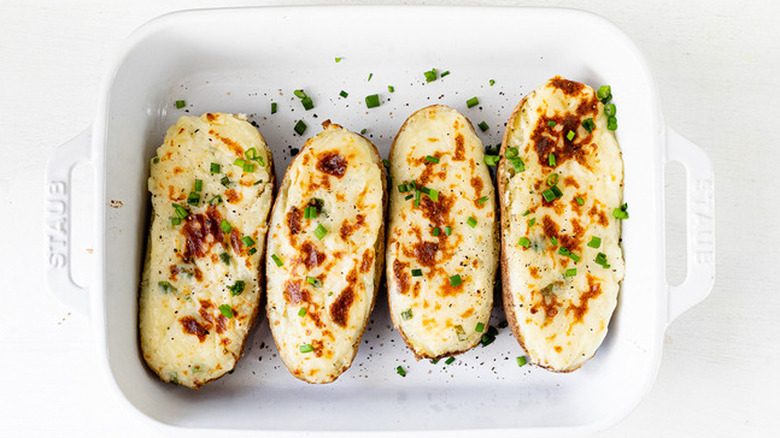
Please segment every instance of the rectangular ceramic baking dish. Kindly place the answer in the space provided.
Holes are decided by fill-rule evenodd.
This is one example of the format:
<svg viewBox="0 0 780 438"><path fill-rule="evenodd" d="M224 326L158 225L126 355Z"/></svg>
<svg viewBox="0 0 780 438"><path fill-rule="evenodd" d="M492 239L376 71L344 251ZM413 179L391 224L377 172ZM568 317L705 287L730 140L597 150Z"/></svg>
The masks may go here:
<svg viewBox="0 0 780 438"><path fill-rule="evenodd" d="M664 331L671 320L707 296L714 280L713 170L704 152L666 126L661 115L654 80L637 48L614 26L593 14L561 9L444 7L371 7L287 7L188 11L160 17L138 29L126 42L104 82L95 123L77 138L57 149L49 164L46 178L48 251L48 284L54 295L90 316L100 337L99 346L112 390L134 411L166 427L215 429L223 432L265 431L270 436L305 431L328 435L407 432L411 437L445 429L452 436L471 436L476 429L506 437L521 430L539 436L599 430L626 416L651 387L659 364ZM595 86L610 83L618 109L618 137L625 161L625 198L632 218L624 222L623 243L627 271L608 336L593 360L572 374L556 374L529 366L518 368L515 358L524 354L508 329L502 329L495 343L466 352L450 365L415 360L391 326L382 292L353 366L334 384L314 387L292 378L278 359L266 321L261 319L235 372L197 391L161 383L142 365L137 340L137 297L149 210L146 186L149 160L167 128L182 115L215 112L245 113L256 123L274 152L278 180L303 139L292 128L300 118L309 126L303 137L314 135L326 118L367 135L386 157L394 135L407 116L423 106L441 102L461 110L475 125L484 120L490 128L480 135L485 144L499 144L506 119L521 97L556 74ZM88 290L72 282L72 168L83 161L92 164L95 181L94 273ZM674 160L686 168L687 280L679 286L668 286L664 270L664 166ZM303 88L315 101L315 109L304 111L292 90ZM423 72L432 68L451 74L427 84ZM364 96L378 92L383 105L367 110ZM498 299L491 324L504 320ZM480 105L469 109L465 100L478 96ZM406 378L395 373L399 364L407 370ZM271 102L277 102L279 112L270 115ZM186 108L176 109L176 100L186 100Z"/></svg>

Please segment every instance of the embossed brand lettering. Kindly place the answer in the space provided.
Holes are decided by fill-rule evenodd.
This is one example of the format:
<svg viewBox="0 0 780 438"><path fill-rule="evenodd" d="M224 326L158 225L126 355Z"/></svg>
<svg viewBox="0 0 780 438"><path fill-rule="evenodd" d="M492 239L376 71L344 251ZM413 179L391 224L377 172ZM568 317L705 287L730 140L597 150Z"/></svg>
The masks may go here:
<svg viewBox="0 0 780 438"><path fill-rule="evenodd" d="M67 186L65 182L58 181L49 182L46 204L47 215L46 230L48 237L48 262L50 268L63 268L67 267L68 241L68 228L67 217L68 207L66 195L67 191Z"/></svg>
<svg viewBox="0 0 780 438"><path fill-rule="evenodd" d="M714 201L713 184L711 180L705 179L697 179L694 183L693 205L694 219L696 226L696 235L694 236L695 246L695 259L697 263L706 264L711 264L714 260L714 254L713 250L714 240Z"/></svg>

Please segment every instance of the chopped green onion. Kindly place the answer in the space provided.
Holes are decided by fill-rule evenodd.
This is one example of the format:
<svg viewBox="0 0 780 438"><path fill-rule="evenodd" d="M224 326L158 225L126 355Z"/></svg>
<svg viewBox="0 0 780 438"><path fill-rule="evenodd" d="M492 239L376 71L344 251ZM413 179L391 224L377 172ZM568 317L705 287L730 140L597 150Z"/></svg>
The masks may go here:
<svg viewBox="0 0 780 438"><path fill-rule="evenodd" d="M587 132L591 133L595 127L595 124L592 118L589 118L584 120L583 121L581 125Z"/></svg>
<svg viewBox="0 0 780 438"><path fill-rule="evenodd" d="M627 219L629 218L629 214L627 211L627 202L620 207L613 210L613 216L617 219Z"/></svg>
<svg viewBox="0 0 780 438"><path fill-rule="evenodd" d="M449 365L453 363L456 359L453 357L451 357L449 358L445 361L446 366L447 365Z"/></svg>
<svg viewBox="0 0 780 438"><path fill-rule="evenodd" d="M422 192L418 190L416 192L415 190L414 202L414 206L417 207L420 205L421 195Z"/></svg>
<svg viewBox="0 0 780 438"><path fill-rule="evenodd" d="M224 233L230 233L231 232L233 228L232 226L227 220L223 219L220 224L220 227Z"/></svg>
<svg viewBox="0 0 780 438"><path fill-rule="evenodd" d="M557 123L555 121L551 120L548 121L548 126L551 127L557 126L556 125Z"/></svg>
<svg viewBox="0 0 780 438"><path fill-rule="evenodd" d="M594 236L593 235L590 241L587 245L590 247L595 249L600 247L601 243L601 238Z"/></svg>
<svg viewBox="0 0 780 438"><path fill-rule="evenodd" d="M483 132L487 131L489 128L488 124L484 121L483 121L479 123L478 126L481 130Z"/></svg>
<svg viewBox="0 0 780 438"><path fill-rule="evenodd" d="M301 99L301 103L305 110L311 110L314 106L313 102L311 98L307 96L306 98Z"/></svg>
<svg viewBox="0 0 780 438"><path fill-rule="evenodd" d="M521 367L527 364L527 360L525 356L520 356L516 358L516 359L518 366Z"/></svg>
<svg viewBox="0 0 780 438"><path fill-rule="evenodd" d="M501 157L498 155L485 155L484 158L484 162L487 166L494 167L496 166L499 161Z"/></svg>
<svg viewBox="0 0 780 438"><path fill-rule="evenodd" d="M556 199L554 192L550 189L546 189L542 194L543 198L548 202L551 202Z"/></svg>
<svg viewBox="0 0 780 438"><path fill-rule="evenodd" d="M551 242L553 246L557 246L558 244L558 243L557 239L553 236L554 237L550 237Z"/></svg>
<svg viewBox="0 0 780 438"><path fill-rule="evenodd" d="M576 200L577 203L582 206L583 204L584 206L584 199L580 197L577 197Z"/></svg>
<svg viewBox="0 0 780 438"><path fill-rule="evenodd" d="M601 253L598 253L594 260L594 262L600 265L604 268L606 269L610 268L610 266L607 262L606 254L599 252Z"/></svg>
<svg viewBox="0 0 780 438"><path fill-rule="evenodd" d="M495 80L494 79L490 79L489 81L489 85L492 86L495 84Z"/></svg>
<svg viewBox="0 0 780 438"><path fill-rule="evenodd" d="M432 163L436 164L440 162L440 159L434 156L429 155L425 157L425 160L431 163Z"/></svg>
<svg viewBox="0 0 780 438"><path fill-rule="evenodd" d="M508 323L505 319L498 324L498 327L502 329L508 327Z"/></svg>
<svg viewBox="0 0 780 438"><path fill-rule="evenodd" d="M530 215L530 209L528 209L521 215L524 217L528 215L529 213Z"/></svg>
<svg viewBox="0 0 780 438"><path fill-rule="evenodd" d="M609 85L605 85L600 87L597 91L597 97L601 100L611 98L611 88Z"/></svg>
<svg viewBox="0 0 780 438"><path fill-rule="evenodd" d="M455 325L454 327L459 341L466 341L467 339L466 333L462 326L463 325Z"/></svg>
<svg viewBox="0 0 780 438"><path fill-rule="evenodd" d="M221 195L216 195L210 199L208 202L209 205L213 205L221 203L222 201Z"/></svg>
<svg viewBox="0 0 780 438"><path fill-rule="evenodd" d="M450 226L446 226L445 229L445 235L450 236L452 233L452 228Z"/></svg>
<svg viewBox="0 0 780 438"><path fill-rule="evenodd" d="M176 226L181 224L182 219L178 217L173 217L171 218L170 218L172 226Z"/></svg>
<svg viewBox="0 0 780 438"><path fill-rule="evenodd" d="M312 345L310 344L303 344L299 346L299 351L302 353L308 353L314 351L314 349Z"/></svg>
<svg viewBox="0 0 780 438"><path fill-rule="evenodd" d="M478 332L483 332L484 330L484 323L480 322L476 324L475 331Z"/></svg>
<svg viewBox="0 0 780 438"><path fill-rule="evenodd" d="M228 186L231 182L229 178L226 176L224 176L220 181L223 186L228 187Z"/></svg>
<svg viewBox="0 0 780 438"><path fill-rule="evenodd" d="M328 230L321 224L319 224L314 231L314 235L320 240L327 234Z"/></svg>
<svg viewBox="0 0 780 438"><path fill-rule="evenodd" d="M184 100L179 100L175 101L175 107L178 109L184 108L186 105L186 101Z"/></svg>
<svg viewBox="0 0 780 438"><path fill-rule="evenodd" d="M569 130L566 136L567 140L572 141L574 139L575 135L574 131Z"/></svg>
<svg viewBox="0 0 780 438"><path fill-rule="evenodd" d="M577 269L575 268L571 268L566 270L564 276L567 277L572 277L577 275Z"/></svg>
<svg viewBox="0 0 780 438"><path fill-rule="evenodd" d="M348 97L348 93L346 91L342 90L341 90L339 94L341 97L346 98Z"/></svg>
<svg viewBox="0 0 780 438"><path fill-rule="evenodd" d="M608 119L607 128L612 131L615 131L617 128L617 120L614 116L610 116Z"/></svg>
<svg viewBox="0 0 780 438"><path fill-rule="evenodd" d="M434 229L433 227L432 233L434 237L438 237L440 234L441 229L439 227L435 227Z"/></svg>
<svg viewBox="0 0 780 438"><path fill-rule="evenodd" d="M217 163L211 163L210 166L210 170L211 174L217 174L220 172L221 166Z"/></svg>
<svg viewBox="0 0 780 438"><path fill-rule="evenodd" d="M475 228L477 224L477 220L473 217L469 217L467 220L467 223L470 227Z"/></svg>
<svg viewBox="0 0 780 438"><path fill-rule="evenodd" d="M191 192L188 196L187 201L188 204L197 206L200 200L201 195L199 193L195 192Z"/></svg>
<svg viewBox="0 0 780 438"><path fill-rule="evenodd" d="M495 341L495 335L488 333L486 333L482 335L480 343L482 344L483 348L489 345Z"/></svg>
<svg viewBox="0 0 780 438"><path fill-rule="evenodd" d="M343 59L340 57L335 57L335 62L338 63Z"/></svg>
<svg viewBox="0 0 780 438"><path fill-rule="evenodd" d="M489 198L486 196L484 196L478 200L478 202L480 205L484 205L487 201Z"/></svg>
<svg viewBox="0 0 780 438"><path fill-rule="evenodd" d="M558 183L559 179L559 175L557 173L553 173L549 175L547 179L547 184L550 186L554 186Z"/></svg>
<svg viewBox="0 0 780 438"><path fill-rule="evenodd" d="M403 320L408 320L412 318L413 316L413 314L411 308L401 312L401 316Z"/></svg>
<svg viewBox="0 0 780 438"><path fill-rule="evenodd" d="M430 361L432 364L437 364L440 360L441 359L434 359Z"/></svg>
<svg viewBox="0 0 780 438"><path fill-rule="evenodd" d="M536 218L532 218L528 220L528 226L529 228L533 226L536 222Z"/></svg>
<svg viewBox="0 0 780 438"><path fill-rule="evenodd" d="M556 159L553 153L549 153L548 156L548 164L553 167L557 166L556 165Z"/></svg>
<svg viewBox="0 0 780 438"><path fill-rule="evenodd" d="M176 214L179 218L183 219L187 217L189 213L190 212L183 207L177 204L172 204Z"/></svg>
<svg viewBox="0 0 780 438"><path fill-rule="evenodd" d="M250 173L254 172L255 168L255 165L251 163L245 163L243 167L243 172L248 173Z"/></svg>
<svg viewBox="0 0 780 438"><path fill-rule="evenodd" d="M404 193L410 191L412 188L413 187L409 184L401 184L399 185L398 186L398 190L400 193Z"/></svg>
<svg viewBox="0 0 780 438"><path fill-rule="evenodd" d="M411 272L412 276L415 277L419 277L423 275L422 270L420 269L412 269Z"/></svg>
<svg viewBox="0 0 780 438"><path fill-rule="evenodd" d="M232 309L229 305L225 304L219 306L219 309L222 315L223 315L229 319L233 318L234 316Z"/></svg>
<svg viewBox="0 0 780 438"><path fill-rule="evenodd" d="M307 127L303 120L299 120L295 125L294 127L294 131L299 135L303 135Z"/></svg>
<svg viewBox="0 0 780 438"><path fill-rule="evenodd" d="M302 307L303 308L300 308L298 312L298 316L301 317L305 316L307 312L307 309Z"/></svg>
<svg viewBox="0 0 780 438"><path fill-rule="evenodd" d="M397 373L401 376L404 377L406 376L406 372L403 367L399 365L396 369Z"/></svg>
<svg viewBox="0 0 780 438"><path fill-rule="evenodd" d="M462 284L462 280L459 274L457 274L450 277L449 278L449 279L451 286L456 287Z"/></svg>
<svg viewBox="0 0 780 438"><path fill-rule="evenodd" d="M522 172L525 170L524 163L522 159L518 157L516 157L511 159L510 158L510 162L516 172Z"/></svg>
<svg viewBox="0 0 780 438"><path fill-rule="evenodd" d="M370 73L367 79L367 81L370 81L372 79L373 75L373 73Z"/></svg>
<svg viewBox="0 0 780 438"><path fill-rule="evenodd" d="M508 147L505 153L506 158L513 158L518 157L519 153L518 149L514 147Z"/></svg>
<svg viewBox="0 0 780 438"><path fill-rule="evenodd" d="M479 100L477 97L473 97L469 99L466 102L468 108L471 108L479 104Z"/></svg>
<svg viewBox="0 0 780 438"><path fill-rule="evenodd" d="M435 202L436 201L438 201L438 197L439 193L437 190L433 189L429 189L429 191L428 195L431 200Z"/></svg>
<svg viewBox="0 0 780 438"><path fill-rule="evenodd" d="M409 200L415 197L414 196L413 194L412 194L410 194L406 196L405 197L404 199L406 200Z"/></svg>
<svg viewBox="0 0 780 438"><path fill-rule="evenodd" d="M272 102L271 105L271 114L275 114L277 111L277 104L276 102Z"/></svg>
<svg viewBox="0 0 780 438"><path fill-rule="evenodd" d="M606 104L604 107L604 114L608 116L615 116L616 114L616 105L614 104Z"/></svg>
<svg viewBox="0 0 780 438"><path fill-rule="evenodd" d="M159 163L160 160L159 157L154 157L152 161L153 164L155 164Z"/></svg>
<svg viewBox="0 0 780 438"><path fill-rule="evenodd" d="M245 159L237 158L234 162L233 164L236 166L241 167L243 168L246 163Z"/></svg>
<svg viewBox="0 0 780 438"><path fill-rule="evenodd" d="M296 90L294 90L294 95L300 99L304 99L304 98L308 97L304 90L300 89Z"/></svg>
<svg viewBox="0 0 780 438"><path fill-rule="evenodd" d="M257 248L251 248L248 252L249 255L255 255L253 254L257 253Z"/></svg>
<svg viewBox="0 0 780 438"><path fill-rule="evenodd" d="M564 247L560 247L558 251L559 256L560 255L567 256L570 254L568 248Z"/></svg>
<svg viewBox="0 0 780 438"><path fill-rule="evenodd" d="M380 106L380 102L379 97L377 94L373 94L365 97L365 101L367 108L372 108Z"/></svg>
<svg viewBox="0 0 780 438"><path fill-rule="evenodd" d="M385 168L390 168L391 162L389 160L385 159L382 160L382 161Z"/></svg>
<svg viewBox="0 0 780 438"><path fill-rule="evenodd" d="M322 281L317 278L309 276L307 276L307 283L311 285L316 288L318 288L322 286Z"/></svg>
<svg viewBox="0 0 780 438"><path fill-rule="evenodd" d="M450 74L450 71L448 70L443 72L442 72L440 76L441 77L443 78L444 77Z"/></svg>
<svg viewBox="0 0 780 438"><path fill-rule="evenodd" d="M388 90L390 93L394 93L394 89L395 90L393 86L392 85L388 85Z"/></svg>
<svg viewBox="0 0 780 438"><path fill-rule="evenodd" d="M241 241L248 247L250 247L255 245L255 241L249 236L245 236L241 238Z"/></svg>
<svg viewBox="0 0 780 438"><path fill-rule="evenodd" d="M432 70L426 71L424 72L424 76L426 80L426 82L431 82L436 80L437 78L437 70L434 68L430 69Z"/></svg>
<svg viewBox="0 0 780 438"><path fill-rule="evenodd" d="M571 252L567 255L576 263L578 263L581 259L581 257L575 253Z"/></svg>
<svg viewBox="0 0 780 438"><path fill-rule="evenodd" d="M232 286L228 286L227 288L231 291L231 295L234 296L240 295L244 290L245 286L245 282L240 280L235 282L236 283Z"/></svg>
<svg viewBox="0 0 780 438"><path fill-rule="evenodd" d="M164 292L162 293L167 293L170 291L176 292L177 288L173 286L170 282L166 281L162 281L158 282L158 287Z"/></svg>
<svg viewBox="0 0 780 438"><path fill-rule="evenodd" d="M529 239L525 237L521 237L518 242L518 245L520 245L527 249L528 248L530 247L531 243Z"/></svg>
<svg viewBox="0 0 780 438"><path fill-rule="evenodd" d="M220 259L224 264L229 266L230 264L231 257L230 256L227 252L223 252L219 254L219 257Z"/></svg>
<svg viewBox="0 0 780 438"><path fill-rule="evenodd" d="M283 262L281 258L275 254L274 253L271 257L275 264L279 267L283 266Z"/></svg>

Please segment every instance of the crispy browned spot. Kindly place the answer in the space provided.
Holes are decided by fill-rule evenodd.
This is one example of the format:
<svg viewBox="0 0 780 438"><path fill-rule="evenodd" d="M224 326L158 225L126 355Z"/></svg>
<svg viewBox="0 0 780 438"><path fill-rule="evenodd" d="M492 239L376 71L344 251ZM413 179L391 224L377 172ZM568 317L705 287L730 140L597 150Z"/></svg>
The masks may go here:
<svg viewBox="0 0 780 438"><path fill-rule="evenodd" d="M229 138L220 136L214 129L209 130L209 134L212 135L218 139L237 155L242 157L244 150L242 146L236 142Z"/></svg>
<svg viewBox="0 0 780 438"><path fill-rule="evenodd" d="M453 157L453 161L465 161L465 149L464 138L461 133L457 133L455 137L455 152Z"/></svg>
<svg viewBox="0 0 780 438"><path fill-rule="evenodd" d="M588 210L588 215L600 225L605 227L609 225L608 219L606 215L603 210L597 208L595 203L589 211Z"/></svg>
<svg viewBox="0 0 780 438"><path fill-rule="evenodd" d="M438 201L434 202L427 196L422 196L420 206L423 216L429 221L436 226L452 225L449 216L451 209L454 204L454 199L439 192Z"/></svg>
<svg viewBox="0 0 780 438"><path fill-rule="evenodd" d="M234 227L231 231L229 238L231 246L235 253L241 255L241 250L242 244L240 235L239 231Z"/></svg>
<svg viewBox="0 0 780 438"><path fill-rule="evenodd" d="M222 338L219 343L224 347L227 347L231 342L231 340L227 338Z"/></svg>
<svg viewBox="0 0 780 438"><path fill-rule="evenodd" d="M314 353L316 357L320 357L323 355L324 343L320 340L312 340L311 344L313 348L313 353ZM312 370L315 371L317 370Z"/></svg>
<svg viewBox="0 0 780 438"><path fill-rule="evenodd" d="M338 325L342 327L346 327L349 315L349 310L355 299L355 294L354 289L357 282L357 273L354 267L347 277L348 285L338 296L330 306L329 311L332 320Z"/></svg>
<svg viewBox="0 0 780 438"><path fill-rule="evenodd" d="M328 151L330 152L325 152L318 155L318 159L316 167L319 171L341 178L345 174L347 166L347 160L336 151Z"/></svg>
<svg viewBox="0 0 780 438"><path fill-rule="evenodd" d="M222 220L222 216L213 206L209 206L205 213L199 214L190 213L186 218L180 232L185 237L184 249L182 253L183 260L188 261L193 257L202 257L217 243L221 243L224 239L224 233L220 226Z"/></svg>
<svg viewBox="0 0 780 438"><path fill-rule="evenodd" d="M177 265L171 265L169 268L170 274L169 278L172 282L177 280L177 275L178 275L180 271Z"/></svg>
<svg viewBox="0 0 780 438"><path fill-rule="evenodd" d="M365 250L363 254L362 259L360 266L360 273L368 273L373 265L374 259L374 250L370 248Z"/></svg>
<svg viewBox="0 0 780 438"><path fill-rule="evenodd" d="M216 331L219 335L223 333L227 330L228 320L224 315L221 314L217 316L216 323ZM235 311L232 312L234 312L234 316L237 316Z"/></svg>
<svg viewBox="0 0 780 438"><path fill-rule="evenodd" d="M460 317L465 319L474 314L474 309L475 308L471 307L468 309L459 316L462 316Z"/></svg>
<svg viewBox="0 0 780 438"><path fill-rule="evenodd" d="M287 214L287 223L291 234L295 234L299 233L302 229L301 225L301 221L302 215L300 210L296 207L292 207L290 211Z"/></svg>
<svg viewBox="0 0 780 438"><path fill-rule="evenodd" d="M211 328L211 324L207 322L204 324L199 323L194 317L190 316L185 316L187 317L180 318L179 321L182 326L184 333L185 333L197 336L199 340L199 342L203 343L209 334L209 329Z"/></svg>
<svg viewBox="0 0 780 438"><path fill-rule="evenodd" d="M598 297L602 292L601 286L594 277L589 274L585 274L588 282L588 290L579 295L579 307L572 304L567 308L566 312L574 312L574 317L573 324L579 323L583 322L583 318L588 309L588 304L590 300Z"/></svg>
<svg viewBox="0 0 780 438"><path fill-rule="evenodd" d="M408 293L410 288L409 279L410 274L408 271L409 264L399 261L397 258L393 263L393 274L395 279L399 285L400 289L400 293L404 295Z"/></svg>
<svg viewBox="0 0 780 438"><path fill-rule="evenodd" d="M475 193L474 200L473 199L474 205L478 208L483 208L485 204L480 204L478 200L482 197L481 193L483 189L484 184L481 178L477 176L473 176L470 181L471 185L474 189Z"/></svg>
<svg viewBox="0 0 780 438"><path fill-rule="evenodd" d="M185 197L180 191L177 195L177 192L172 185L168 185L168 196L170 200L181 200L185 198Z"/></svg>
<svg viewBox="0 0 780 438"><path fill-rule="evenodd" d="M309 291L301 288L301 280L288 280L285 284L284 297L291 305L295 305L303 302L307 303L311 303L311 297Z"/></svg>
<svg viewBox="0 0 780 438"><path fill-rule="evenodd" d="M211 113L207 113L206 116L206 118L208 122L212 122L216 120L217 118L217 116L215 114Z"/></svg>
<svg viewBox="0 0 780 438"><path fill-rule="evenodd" d="M572 177L570 176L566 176L563 180L564 185L567 186L575 187L575 188L579 189L580 187L579 183Z"/></svg>
<svg viewBox="0 0 780 438"><path fill-rule="evenodd" d="M434 267L436 263L436 254L439 248L439 242L419 242L414 245L414 256L419 263L424 266L430 267Z"/></svg>
<svg viewBox="0 0 780 438"><path fill-rule="evenodd" d="M555 346L554 349L557 353L561 353L562 349L563 348L559 346Z"/></svg>
<svg viewBox="0 0 780 438"><path fill-rule="evenodd" d="M541 277L539 274L539 270L538 268L534 266L530 266L529 268L529 272L532 277L536 279L540 279Z"/></svg>
<svg viewBox="0 0 780 438"><path fill-rule="evenodd" d="M416 282L413 287L412 292L412 296L416 299L419 295L421 288L421 284L420 282Z"/></svg>
<svg viewBox="0 0 780 438"><path fill-rule="evenodd" d="M309 309L306 314L307 318L308 317L314 322L315 326L321 329L325 327L325 324L322 322L321 317L318 311L314 309Z"/></svg>
<svg viewBox="0 0 780 438"><path fill-rule="evenodd" d="M243 196L242 194L237 192L233 189L229 189L225 191L225 194L228 202L232 204L236 204L242 200Z"/></svg>
<svg viewBox="0 0 780 438"><path fill-rule="evenodd" d="M178 167L174 167L173 171L174 175L179 174L183 172L183 170L182 168L177 166Z"/></svg>
<svg viewBox="0 0 780 438"><path fill-rule="evenodd" d="M353 234L355 230L361 227L365 222L365 216L362 214L357 214L355 223L351 225L347 219L344 220L341 226L340 231L340 236L342 240L346 240Z"/></svg>
<svg viewBox="0 0 780 438"><path fill-rule="evenodd" d="M543 326L549 325L557 314L561 305L557 298L557 296L552 290L554 284L550 284L541 290L536 290L532 291L532 297L533 303L530 309L530 314L535 314L542 310L544 311L545 319Z"/></svg>
<svg viewBox="0 0 780 438"><path fill-rule="evenodd" d="M443 297L452 296L459 294L464 290L464 284L467 279L462 279L462 283L457 286L452 286L450 282L449 278L444 278L441 287L437 291L438 295Z"/></svg>
<svg viewBox="0 0 780 438"><path fill-rule="evenodd" d="M316 247L312 242L306 241L301 247L300 252L299 263L302 263L309 269L319 266L323 263L326 258L326 254L318 251Z"/></svg>
<svg viewBox="0 0 780 438"><path fill-rule="evenodd" d="M194 269L193 273L195 278L198 282L202 282L203 280L203 274L201 270L196 266Z"/></svg>
<svg viewBox="0 0 780 438"><path fill-rule="evenodd" d="M574 96L578 94L585 86L585 85L581 83L568 80L563 78L559 76L557 76L549 80L549 83L553 86L559 89L569 96Z"/></svg>

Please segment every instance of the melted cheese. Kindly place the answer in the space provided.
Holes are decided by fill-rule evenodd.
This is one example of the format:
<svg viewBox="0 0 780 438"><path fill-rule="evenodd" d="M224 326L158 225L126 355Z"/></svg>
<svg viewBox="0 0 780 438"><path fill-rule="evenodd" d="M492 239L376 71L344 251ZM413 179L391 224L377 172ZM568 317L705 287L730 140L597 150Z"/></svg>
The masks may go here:
<svg viewBox="0 0 780 438"><path fill-rule="evenodd" d="M394 142L390 155L392 180L395 186L391 188L386 266L390 310L394 324L416 356L433 358L462 352L476 345L487 328L491 311L495 274L498 262L496 200L488 169L484 162L483 147L469 121L454 109L437 105L417 111L404 124ZM398 185L412 182L419 187L436 190L439 197L421 194L419 206L415 206L414 191L400 193ZM449 277L460 276L461 284L453 286ZM477 221L473 227L468 223L469 217ZM413 275L412 270L421 270L421 276ZM434 228L439 228L439 236L434 236ZM452 230L447 236L447 227Z"/></svg>
<svg viewBox="0 0 780 438"><path fill-rule="evenodd" d="M385 190L385 174L376 148L366 139L337 125L326 122L324 131L308 141L288 168L273 211L266 263L269 323L281 358L293 376L311 383L326 383L334 380L349 367L355 355L373 305L381 271ZM315 218L306 218L305 209L313 204L318 211ZM319 225L328 231L321 239L314 234ZM279 267L272 254L282 263Z"/></svg>
<svg viewBox="0 0 780 438"><path fill-rule="evenodd" d="M139 302L141 347L144 358L151 369L164 380L195 388L230 371L240 356L248 333L256 316L260 298L258 267L262 258L273 185L271 154L262 136L243 116L209 113L199 117L182 117L168 131L152 162L148 188L152 197L152 218ZM247 159L246 152L253 147L260 159L249 161L255 167L249 171L233 164L237 158ZM188 210L188 215L175 225L171 218L178 218L174 204ZM220 226L223 220L233 228L227 234ZM199 200L188 203L191 192L199 194ZM202 180L201 191L195 192L196 180ZM218 172L212 172L212 162L219 166ZM247 235L255 243L241 242ZM234 286L243 281L243 290Z"/></svg>
<svg viewBox="0 0 780 438"><path fill-rule="evenodd" d="M504 309L516 319L514 327L532 362L555 371L571 371L578 368L593 355L605 337L624 272L624 265L620 244L620 221L613 217L613 210L622 204L623 167L621 153L613 132L608 130L604 107L592 89L582 84L555 77L526 97L518 107L509 123L502 147L503 157L510 148L516 148L526 170L517 173L507 158L502 159L499 169L499 185L503 198L502 225L504 256L504 287L509 289ZM552 184L560 189L563 197L547 202L542 195ZM581 125L588 117L593 119L595 127L591 134ZM594 262L599 253L605 254L609 269ZM596 249L588 245L594 237L602 240ZM531 245L527 248L519 243L521 238L528 239ZM550 165L550 153L554 155L555 166ZM571 141L566 138L571 130L575 135Z"/></svg>

